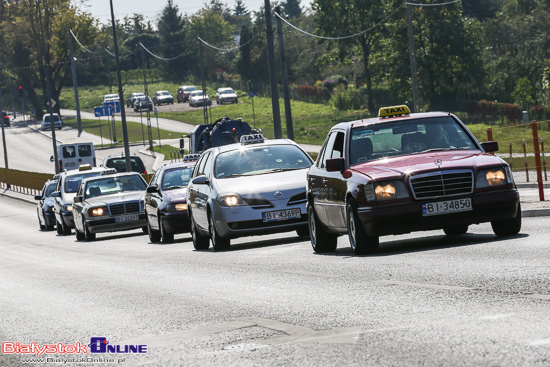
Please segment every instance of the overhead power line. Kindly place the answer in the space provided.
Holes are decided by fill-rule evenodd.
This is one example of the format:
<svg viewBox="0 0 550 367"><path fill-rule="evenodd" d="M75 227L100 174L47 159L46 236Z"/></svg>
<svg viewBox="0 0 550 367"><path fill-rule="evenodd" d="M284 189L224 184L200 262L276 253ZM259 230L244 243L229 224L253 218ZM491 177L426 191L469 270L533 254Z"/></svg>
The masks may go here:
<svg viewBox="0 0 550 367"><path fill-rule="evenodd" d="M158 56L154 54L150 51L140 42L139 45L152 56L160 60L167 61L171 61L179 58L183 56L185 54L183 53L175 57L171 58L165 58Z"/></svg>

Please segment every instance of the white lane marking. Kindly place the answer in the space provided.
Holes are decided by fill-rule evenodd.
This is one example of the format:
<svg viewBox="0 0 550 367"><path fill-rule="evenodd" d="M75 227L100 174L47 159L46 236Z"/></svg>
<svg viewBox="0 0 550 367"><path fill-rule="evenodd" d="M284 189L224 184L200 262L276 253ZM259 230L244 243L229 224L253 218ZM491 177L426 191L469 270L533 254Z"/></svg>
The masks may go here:
<svg viewBox="0 0 550 367"><path fill-rule="evenodd" d="M473 290L476 288L472 288L455 286L440 285L434 284L416 283L399 281L381 280L376 280L375 283L394 285L406 286L415 287L435 289L444 290L460 291L469 290Z"/></svg>
<svg viewBox="0 0 550 367"><path fill-rule="evenodd" d="M515 313L511 313L507 314L499 314L482 316L477 319L484 320L492 320L504 318L510 317L515 315Z"/></svg>
<svg viewBox="0 0 550 367"><path fill-rule="evenodd" d="M550 345L550 338L548 339L541 339L533 341L529 343L532 346L539 346Z"/></svg>
<svg viewBox="0 0 550 367"><path fill-rule="evenodd" d="M525 295L521 295L521 297L528 298L538 299L543 300L550 300L550 295L540 294L527 294Z"/></svg>
<svg viewBox="0 0 550 367"><path fill-rule="evenodd" d="M306 271L292 270L281 270L281 272L288 273L304 275L320 277L332 278L336 278L341 277L341 275L337 275L322 273L310 272Z"/></svg>

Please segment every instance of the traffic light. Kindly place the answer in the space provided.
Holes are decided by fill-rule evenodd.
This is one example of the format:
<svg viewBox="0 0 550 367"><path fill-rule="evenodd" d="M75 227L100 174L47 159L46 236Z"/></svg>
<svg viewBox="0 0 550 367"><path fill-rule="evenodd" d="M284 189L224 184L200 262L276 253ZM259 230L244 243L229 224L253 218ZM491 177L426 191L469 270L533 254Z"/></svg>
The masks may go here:
<svg viewBox="0 0 550 367"><path fill-rule="evenodd" d="M22 86L19 86L18 88L19 92L19 96L22 98L24 95L24 91Z"/></svg>

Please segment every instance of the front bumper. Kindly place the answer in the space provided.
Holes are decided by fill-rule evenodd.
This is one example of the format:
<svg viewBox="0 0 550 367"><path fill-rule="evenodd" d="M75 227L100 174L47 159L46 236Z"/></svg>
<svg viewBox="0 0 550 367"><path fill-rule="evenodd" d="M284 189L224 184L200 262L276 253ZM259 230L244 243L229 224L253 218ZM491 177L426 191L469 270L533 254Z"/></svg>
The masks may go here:
<svg viewBox="0 0 550 367"><path fill-rule="evenodd" d="M44 213L44 217L45 225L50 226L52 226L56 224L56 222L55 213L50 211L51 212Z"/></svg>
<svg viewBox="0 0 550 367"><path fill-rule="evenodd" d="M229 207L222 207L216 203L214 205L214 219L217 232L222 237L232 238L292 231L307 226L307 213L305 204L280 207L275 207L267 209L254 209L248 206L243 206L231 208ZM291 209L295 209L300 208L301 218L293 219L271 222L263 222L262 215L263 212Z"/></svg>
<svg viewBox="0 0 550 367"><path fill-rule="evenodd" d="M115 222L115 217L97 218L91 219L87 219L86 223L91 233L114 232L142 228L147 226L146 215L145 213L138 213L138 220L132 221L119 222Z"/></svg>
<svg viewBox="0 0 550 367"><path fill-rule="evenodd" d="M175 212L163 213L163 216L161 218L161 223L168 234L173 234L186 233L190 231L190 222L187 210L181 212Z"/></svg>
<svg viewBox="0 0 550 367"><path fill-rule="evenodd" d="M405 203L358 208L358 215L365 229L369 235L377 236L402 234L416 231L435 230L457 225L470 225L512 218L516 215L518 204L520 200L518 191L514 189L505 189L492 192L479 193L469 196L447 198L442 200L458 199L468 197L472 198L472 206L473 210L461 212L430 216L422 216L422 203L433 202L438 200L429 200Z"/></svg>
<svg viewBox="0 0 550 367"><path fill-rule="evenodd" d="M63 222L63 224L67 226L72 229L74 228L74 218L72 212L62 212L61 215Z"/></svg>

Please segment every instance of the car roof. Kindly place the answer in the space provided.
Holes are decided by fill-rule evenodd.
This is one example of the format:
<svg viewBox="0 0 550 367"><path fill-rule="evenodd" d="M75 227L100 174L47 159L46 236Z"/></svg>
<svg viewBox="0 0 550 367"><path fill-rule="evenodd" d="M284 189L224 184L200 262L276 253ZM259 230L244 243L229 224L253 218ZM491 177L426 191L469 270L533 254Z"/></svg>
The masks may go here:
<svg viewBox="0 0 550 367"><path fill-rule="evenodd" d="M233 88L229 87L225 87L217 89L220 91L227 90L233 90Z"/></svg>
<svg viewBox="0 0 550 367"><path fill-rule="evenodd" d="M330 130L340 128L347 129L353 127L374 125L377 124L382 124L390 122L395 122L409 120L413 120L425 118L441 117L450 116L451 114L447 112L423 112L419 113L413 113L405 115L394 116L390 117L376 117L364 119L342 122L335 125Z"/></svg>
<svg viewBox="0 0 550 367"><path fill-rule="evenodd" d="M260 143L251 144L243 145L240 143L236 143L215 147L208 149L215 152L215 154L219 154L225 152L239 149L244 146L246 148L253 148L277 145L292 145L297 147L301 149L298 144L293 141L289 139L265 139L264 142Z"/></svg>
<svg viewBox="0 0 550 367"><path fill-rule="evenodd" d="M177 162L167 163L160 167L161 170L166 170L175 168L188 167L192 167L196 165L197 161L183 161L181 162Z"/></svg>
<svg viewBox="0 0 550 367"><path fill-rule="evenodd" d="M70 170L62 172L65 176L70 176L80 174L84 174L90 172L99 172L107 170L103 167L92 167L92 169L90 169L82 171L78 170L79 169Z"/></svg>

